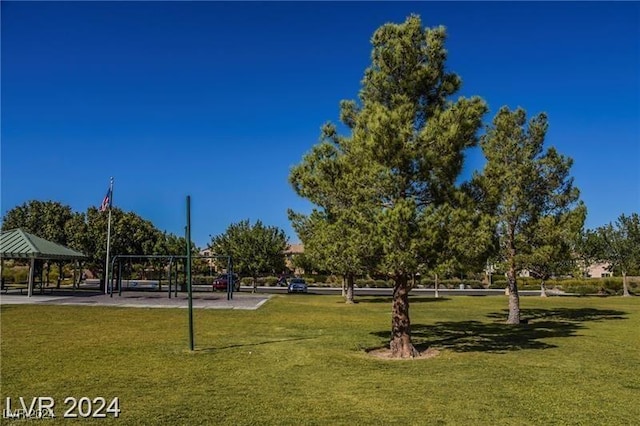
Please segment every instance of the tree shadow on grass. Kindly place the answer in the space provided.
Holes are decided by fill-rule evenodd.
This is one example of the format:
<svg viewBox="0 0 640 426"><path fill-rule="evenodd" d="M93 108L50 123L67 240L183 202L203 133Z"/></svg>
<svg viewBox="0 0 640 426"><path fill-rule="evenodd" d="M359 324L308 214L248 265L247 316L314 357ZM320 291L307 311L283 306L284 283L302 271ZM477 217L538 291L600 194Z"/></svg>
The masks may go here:
<svg viewBox="0 0 640 426"><path fill-rule="evenodd" d="M317 337L299 337L297 338L290 338L271 340L252 343L238 344L229 345L225 346L204 348L195 349L195 352L199 352L203 353L219 351L220 350L237 348L258 346L271 344L275 343L279 343L297 341L310 340L317 339Z"/></svg>
<svg viewBox="0 0 640 426"><path fill-rule="evenodd" d="M379 296L375 297L358 297L354 300L359 303L376 303L391 304L394 298L385 296L383 297ZM437 298L433 297L410 297L409 302L410 304L419 303L440 302L449 301L451 298L441 297Z"/></svg>
<svg viewBox="0 0 640 426"><path fill-rule="evenodd" d="M615 320L628 319L623 316L628 313L621 311L590 308L557 308L553 309L521 309L521 318L526 321L531 322L536 322L540 320L554 320L581 322L590 321ZM491 313L486 316L489 318L500 320L507 320L509 309L505 309L500 312Z"/></svg>
<svg viewBox="0 0 640 426"><path fill-rule="evenodd" d="M519 350L532 349L548 349L558 347L542 339L577 336L579 330L584 328L583 322L592 321L615 320L625 319L625 312L620 311L585 308L574 309L566 308L559 309L531 309L522 311L522 317L529 317L528 324L510 325L500 322L487 323L478 321L463 321L439 322L432 325L416 324L412 325L412 339L417 350L421 352L428 348L447 349L456 352L479 352L502 353ZM504 313L493 313L488 315L491 318L507 319ZM372 333L382 338L389 339L388 331Z"/></svg>

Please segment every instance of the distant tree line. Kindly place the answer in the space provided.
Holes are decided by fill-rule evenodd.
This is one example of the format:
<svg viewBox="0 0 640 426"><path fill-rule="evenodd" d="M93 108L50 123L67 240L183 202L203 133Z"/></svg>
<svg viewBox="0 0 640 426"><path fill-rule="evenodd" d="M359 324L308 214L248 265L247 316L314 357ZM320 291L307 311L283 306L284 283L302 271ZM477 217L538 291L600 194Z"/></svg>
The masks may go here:
<svg viewBox="0 0 640 426"><path fill-rule="evenodd" d="M94 207L89 207L86 212L73 212L71 207L55 201L45 201L31 200L8 211L2 221L2 231L18 228L48 240L68 247L84 253L88 257L83 266L97 275L103 275L105 265L107 230L107 214ZM149 221L132 212L126 212L116 207L112 207L112 229L110 247L112 255L158 254L163 255L186 255L186 238L160 231ZM196 249L192 243L192 250Z"/></svg>
<svg viewBox="0 0 640 426"><path fill-rule="evenodd" d="M54 201L44 201L32 200L9 210L2 220L2 230L21 228L25 231L51 241L87 254L87 258L82 267L89 270L96 276L103 276L105 264L108 214L95 207L89 207L85 213L72 211L71 207ZM233 269L236 273L253 278L254 288L257 283L257 277L263 274L279 274L286 270L284 253L288 246L288 239L282 229L264 225L259 219L254 225L246 220L230 225L225 232L212 238L209 245L214 255L231 256ZM132 212L127 212L112 206L112 228L110 246L110 256L121 255L167 255L182 256L186 254L186 237L160 231L149 221ZM226 263L214 258L211 262L205 258L195 256L193 263L194 274L211 274L213 264L217 269L226 270ZM151 268L157 271L163 262L156 260L143 261L133 259L135 263L148 263ZM191 250L196 255L199 250L192 241ZM140 269L142 265L134 265Z"/></svg>

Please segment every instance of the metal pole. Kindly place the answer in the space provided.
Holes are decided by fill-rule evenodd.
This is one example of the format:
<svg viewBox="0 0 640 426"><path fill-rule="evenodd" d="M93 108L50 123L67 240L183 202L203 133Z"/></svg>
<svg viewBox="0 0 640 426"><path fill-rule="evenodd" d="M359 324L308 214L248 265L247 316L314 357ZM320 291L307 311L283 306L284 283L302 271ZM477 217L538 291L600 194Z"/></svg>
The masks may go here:
<svg viewBox="0 0 640 426"><path fill-rule="evenodd" d="M170 257L169 261L168 270L168 278L169 292L168 297L171 298L172 288L172 279L171 281L172 273L172 267L173 257Z"/></svg>
<svg viewBox="0 0 640 426"><path fill-rule="evenodd" d="M233 287L235 284L233 281L233 273L232 268L231 257L228 257L227 268L228 273L228 277L227 281L228 283L227 296L227 300L231 300L233 297L232 292L233 294Z"/></svg>
<svg viewBox="0 0 640 426"><path fill-rule="evenodd" d="M111 271L113 271L115 270L115 264L116 258L119 256L114 256L111 263ZM109 290L110 297L113 297L113 286L111 282L108 288ZM112 273L113 276L113 272Z"/></svg>
<svg viewBox="0 0 640 426"><path fill-rule="evenodd" d="M119 296L121 296L122 288L122 263L119 259L118 266L118 286Z"/></svg>
<svg viewBox="0 0 640 426"><path fill-rule="evenodd" d="M33 293L34 280L35 268L35 258L32 257L30 261L29 275L28 286L28 297L32 297Z"/></svg>
<svg viewBox="0 0 640 426"><path fill-rule="evenodd" d="M191 266L191 240L190 236L191 232L190 217L190 196L187 196L187 217L186 236L187 252L186 273L187 277L188 299L189 328L190 346L190 350L194 351L193 319L192 287Z"/></svg>
<svg viewBox="0 0 640 426"><path fill-rule="evenodd" d="M107 242L106 251L105 272L105 294L108 294L109 270L109 264L110 244L111 222L111 206L113 202L113 176L110 179L110 184L108 206L109 211L108 214L108 223Z"/></svg>
<svg viewBox="0 0 640 426"><path fill-rule="evenodd" d="M178 295L178 283L179 279L178 272L179 274L178 268L179 262L176 262L175 265L175 278L174 293L174 297L177 297Z"/></svg>

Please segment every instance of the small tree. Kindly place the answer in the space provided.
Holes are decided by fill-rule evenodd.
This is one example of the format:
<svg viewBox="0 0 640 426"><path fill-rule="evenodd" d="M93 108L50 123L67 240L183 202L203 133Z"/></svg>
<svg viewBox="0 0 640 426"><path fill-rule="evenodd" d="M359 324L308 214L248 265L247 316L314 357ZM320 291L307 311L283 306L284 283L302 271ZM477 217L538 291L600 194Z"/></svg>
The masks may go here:
<svg viewBox="0 0 640 426"><path fill-rule="evenodd" d="M527 122L525 110L519 108L513 112L505 106L499 110L480 143L487 161L482 175L476 175L476 182L484 193L484 206L495 216L496 224L495 232L498 239L501 260L506 263L509 294L509 312L507 324L520 324L520 306L516 279L517 273L531 263L531 258L536 252L536 242L540 240L540 235L547 233L542 240L549 242L577 205L579 192L569 174L572 160L559 154L553 147L543 151L543 145L548 125L546 114L540 114Z"/></svg>
<svg viewBox="0 0 640 426"><path fill-rule="evenodd" d="M633 213L629 217L623 214L616 220L615 224L611 224L598 228L597 232L601 239L601 245L600 260L609 263L609 270L619 269L623 278L623 296L630 296L627 280L627 275L630 270L636 270L640 268L640 217L637 213Z"/></svg>
<svg viewBox="0 0 640 426"><path fill-rule="evenodd" d="M587 211L582 205L574 210L570 210L563 214L547 216L541 218L537 227L532 229L533 233L530 237L531 245L531 252L524 260L526 267L530 272L531 276L540 279L541 297L547 297L545 282L553 275L566 274L574 270L573 253L574 243L581 233Z"/></svg>
<svg viewBox="0 0 640 426"><path fill-rule="evenodd" d="M479 210L474 200L461 191L456 198L457 202L444 206L429 216L430 223L424 227L425 231L423 238L424 245L432 250L426 258L428 263L421 265L421 271L434 275L434 291L435 297L439 297L439 280L465 268L475 270L482 269L485 260L492 249L492 218Z"/></svg>
<svg viewBox="0 0 640 426"><path fill-rule="evenodd" d="M588 270L591 265L599 261L600 257L602 243L599 235L596 230L583 230L577 237L574 243L574 257L578 266L580 274L583 278L588 278Z"/></svg>
<svg viewBox="0 0 640 426"><path fill-rule="evenodd" d="M366 224L355 218L349 219L348 215L331 215L315 210L308 216L301 215L290 211L289 216L294 228L305 246L305 256L321 269L330 271L342 276L346 283L345 299L348 304L354 303L354 288L355 276L369 271L373 262L372 258L375 253L375 246L369 237L372 233L366 231Z"/></svg>
<svg viewBox="0 0 640 426"><path fill-rule="evenodd" d="M257 290L257 279L260 274L266 272L273 273L284 270L285 266L284 252L288 246L288 239L283 230L276 227L266 226L259 220L252 226L248 219L229 226L225 232L212 238L210 245L214 253L221 255L228 255L232 257L234 270L243 275L251 276L253 280L253 292Z"/></svg>

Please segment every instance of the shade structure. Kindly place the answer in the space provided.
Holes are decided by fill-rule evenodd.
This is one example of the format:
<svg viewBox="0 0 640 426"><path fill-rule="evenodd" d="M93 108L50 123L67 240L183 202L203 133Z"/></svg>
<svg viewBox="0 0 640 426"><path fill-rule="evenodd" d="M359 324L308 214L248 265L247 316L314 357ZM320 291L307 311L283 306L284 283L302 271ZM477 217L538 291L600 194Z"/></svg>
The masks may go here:
<svg viewBox="0 0 640 426"><path fill-rule="evenodd" d="M35 260L79 260L88 257L82 253L61 245L29 233L19 228L11 230L3 231L0 235L0 259L26 259L31 260L29 279L29 296L32 296L33 282L33 273Z"/></svg>

